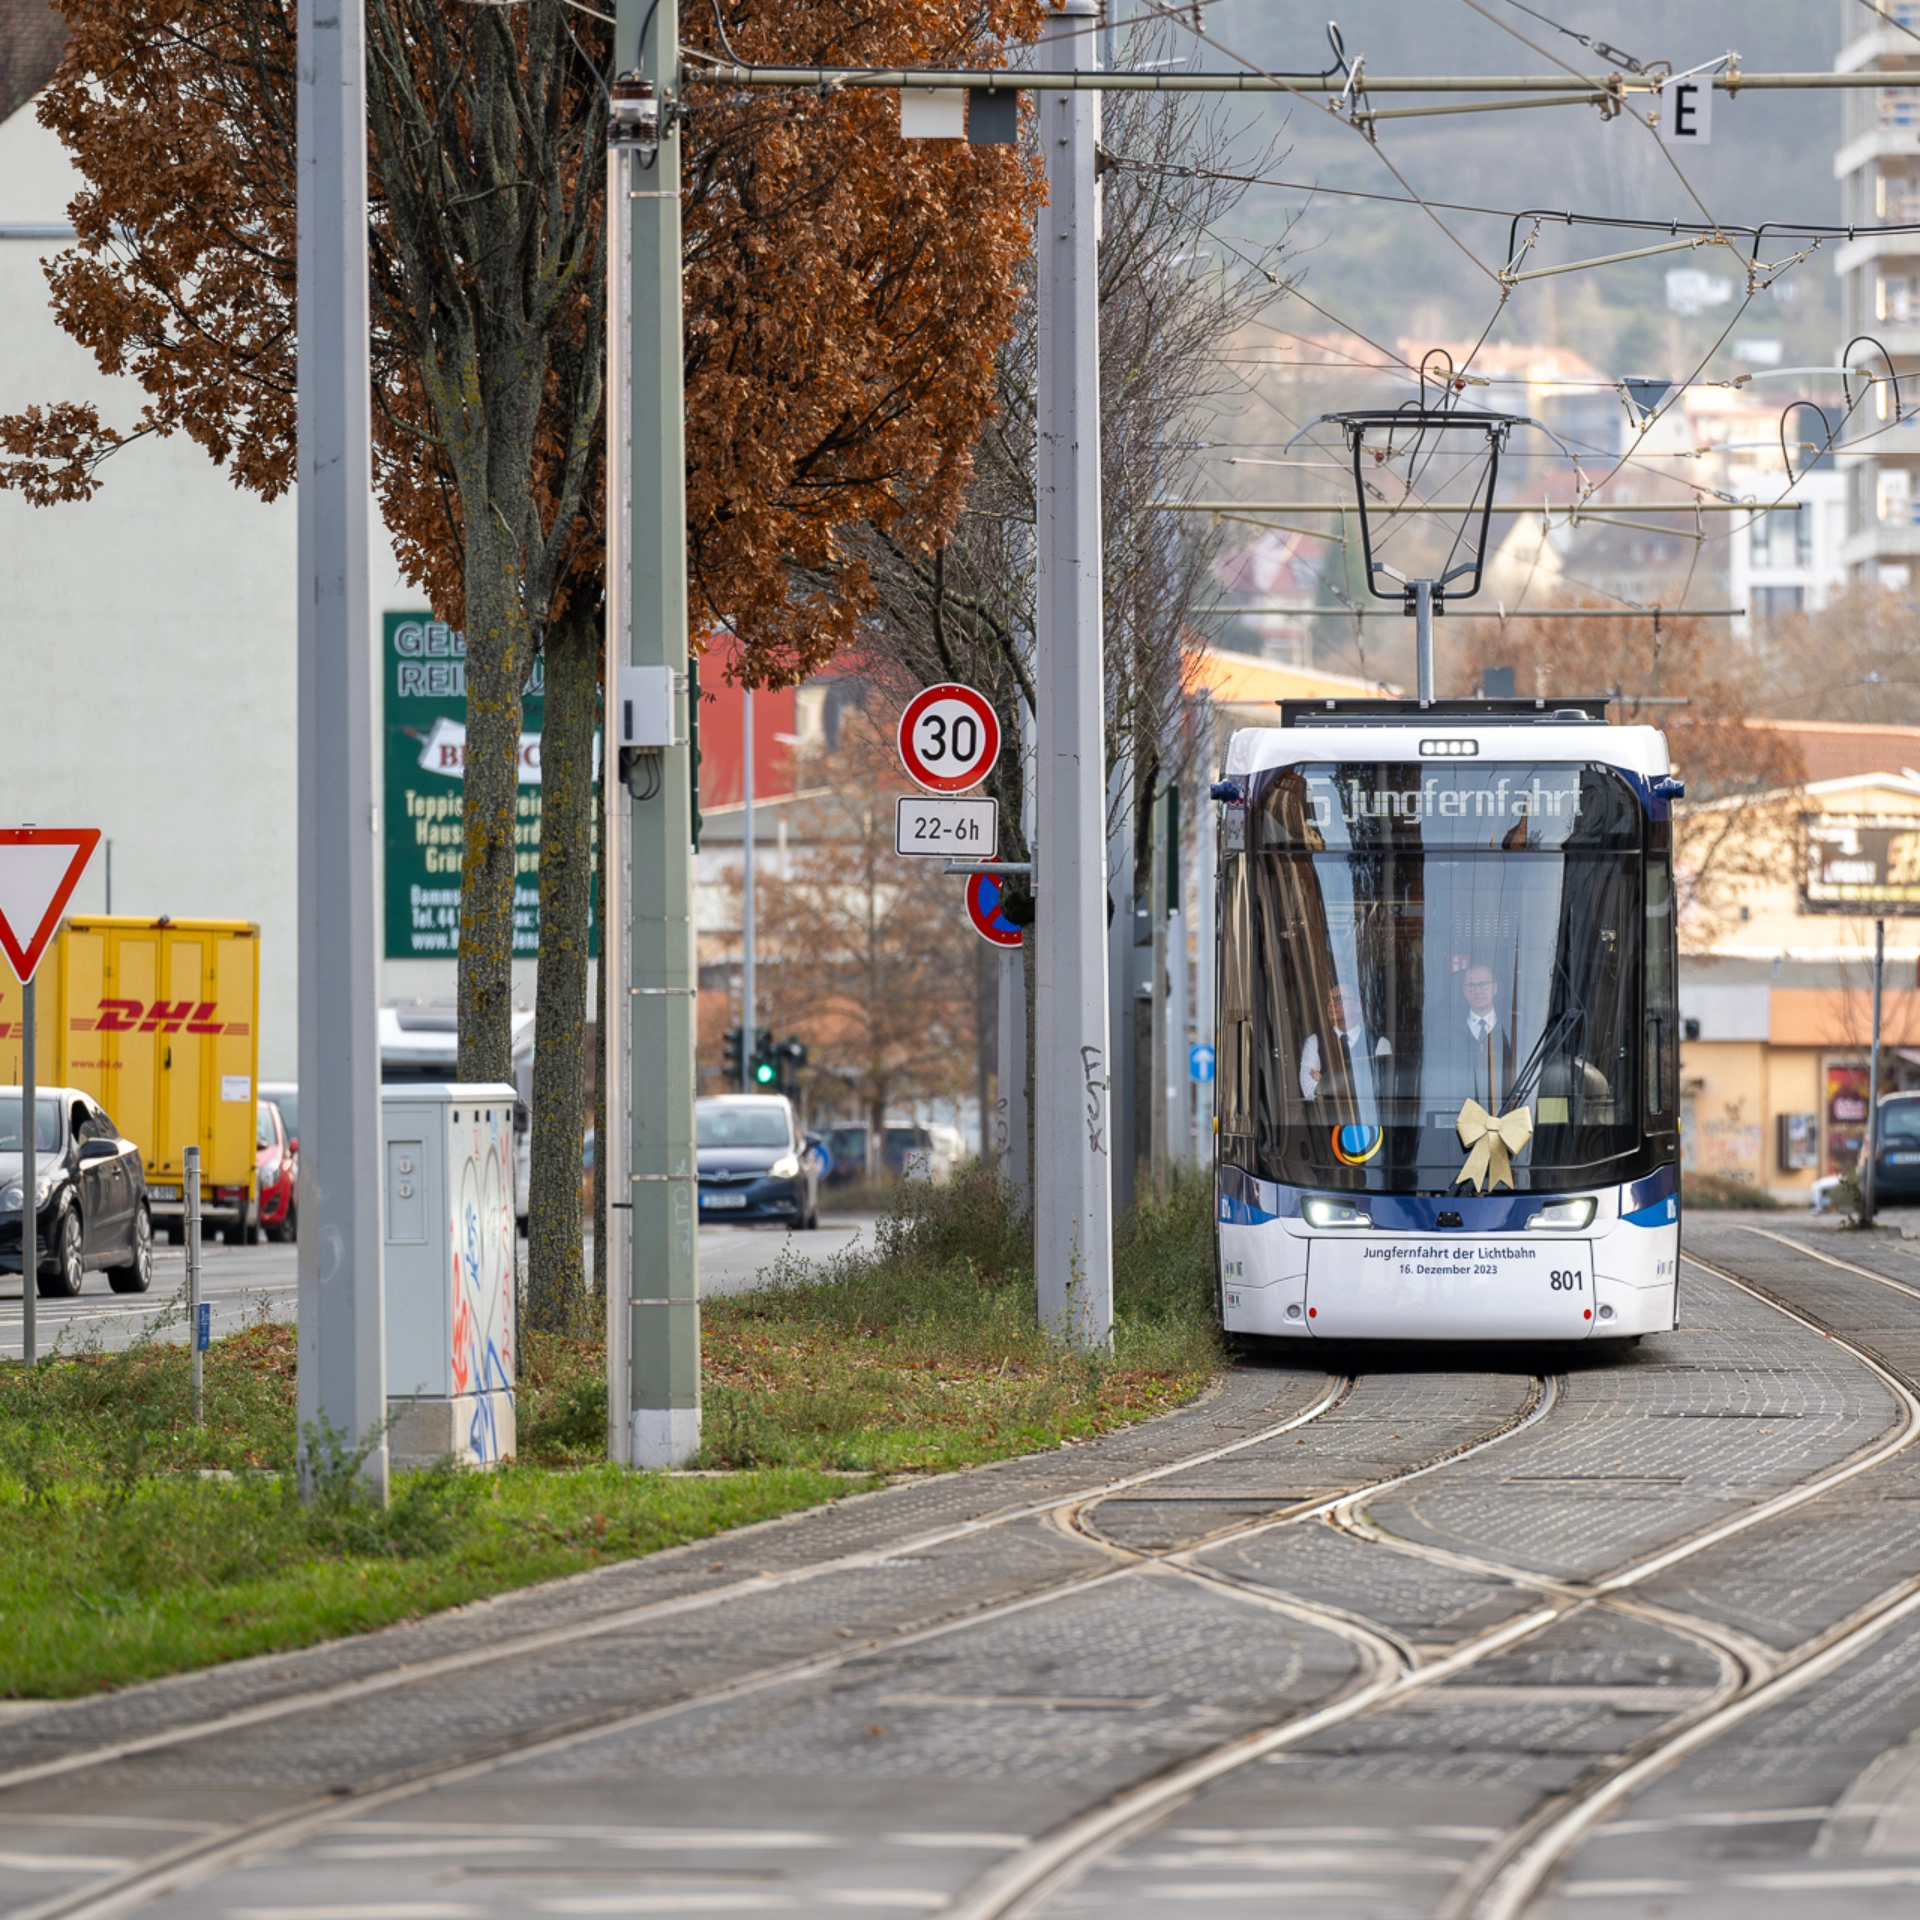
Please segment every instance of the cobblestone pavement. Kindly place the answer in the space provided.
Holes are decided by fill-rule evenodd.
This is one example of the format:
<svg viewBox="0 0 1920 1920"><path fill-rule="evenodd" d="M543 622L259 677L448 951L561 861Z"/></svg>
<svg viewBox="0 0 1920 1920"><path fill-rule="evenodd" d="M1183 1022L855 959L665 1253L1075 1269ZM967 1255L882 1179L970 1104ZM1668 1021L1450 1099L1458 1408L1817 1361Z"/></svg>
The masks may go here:
<svg viewBox="0 0 1920 1920"><path fill-rule="evenodd" d="M1920 1260L1893 1239L1711 1218L1686 1228L1689 1251L1817 1323L1811 1329L1699 1266L1683 1275L1681 1331L1620 1351L1280 1351L1241 1365L1205 1403L1096 1444L906 1487L345 1644L0 1720L0 1920L130 1911L88 1892L178 1853L180 1883L149 1876L138 1911L251 1920L482 1920L505 1915L950 1913L982 1920L1058 1834L1072 1842L1020 1912L1387 1916L1909 1914L1920 1892L1920 1607L1882 1627L1876 1609L1920 1576L1920 1446L1897 1451L1914 1407L1851 1349L1920 1380ZM1771 1518L1750 1517L1820 1478L1835 1484ZM213 1851L244 1821L262 1822L253 1847ZM1838 1650L1795 1677L1826 1635Z"/></svg>

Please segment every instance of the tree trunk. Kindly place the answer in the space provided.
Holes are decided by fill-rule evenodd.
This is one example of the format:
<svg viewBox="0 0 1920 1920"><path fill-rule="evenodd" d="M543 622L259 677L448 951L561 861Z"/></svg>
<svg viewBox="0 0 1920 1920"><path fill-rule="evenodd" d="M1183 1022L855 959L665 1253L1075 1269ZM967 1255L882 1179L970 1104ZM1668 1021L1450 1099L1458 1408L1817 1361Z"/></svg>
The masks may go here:
<svg viewBox="0 0 1920 1920"><path fill-rule="evenodd" d="M520 868L519 741L523 723L523 694L531 666L526 614L520 603L515 558L500 540L470 541L467 559L466 698L463 811L464 834L458 976L458 1075L466 1082L503 1082L512 1080L512 963L515 882ZM468 502L468 527L486 518L479 502ZM537 866L537 856L525 855L528 872ZM529 816L525 838L534 837Z"/></svg>
<svg viewBox="0 0 1920 1920"><path fill-rule="evenodd" d="M593 793L592 751L600 666L600 622L596 611L571 609L549 631L546 649L545 718L542 737L542 828L539 861L540 939L537 980L529 1214L528 1318L530 1326L549 1334L578 1335L586 1319L581 1189L586 1009L591 888Z"/></svg>

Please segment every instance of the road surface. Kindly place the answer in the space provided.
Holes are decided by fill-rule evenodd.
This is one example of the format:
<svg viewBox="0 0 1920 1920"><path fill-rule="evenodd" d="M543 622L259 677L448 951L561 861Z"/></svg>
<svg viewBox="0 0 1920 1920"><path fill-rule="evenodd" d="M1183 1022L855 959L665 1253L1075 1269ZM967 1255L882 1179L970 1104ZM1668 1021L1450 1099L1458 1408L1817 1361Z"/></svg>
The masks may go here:
<svg viewBox="0 0 1920 1920"><path fill-rule="evenodd" d="M169 1920L485 1920L515 1915L1046 1916L1480 1920L1905 1916L1920 1896L1920 1245L1816 1230L1794 1217L1695 1215L1686 1220L1680 1330L1629 1349L1334 1351L1302 1343L1247 1361L1201 1404L1096 1443L915 1484L383 1633L65 1706L19 1706L0 1721L0 1916L156 1915Z"/></svg>
<svg viewBox="0 0 1920 1920"><path fill-rule="evenodd" d="M174 1300L184 1297L184 1249L158 1245L154 1284L146 1296L114 1295L104 1273L90 1273L77 1299L38 1299L36 1318L40 1352L47 1353L58 1339L67 1351L92 1343L110 1348L123 1346L144 1331L158 1338L185 1340L185 1322ZM702 1291L713 1296L740 1292L787 1274L795 1275L852 1247L872 1245L872 1215L824 1215L820 1230L802 1234L775 1227L704 1227L699 1231ZM210 1241L203 1246L203 1296L213 1305L215 1338L230 1332L257 1316L291 1320L295 1312L297 1248L271 1243L235 1249ZM18 1277L0 1276L0 1358L20 1358L23 1338Z"/></svg>

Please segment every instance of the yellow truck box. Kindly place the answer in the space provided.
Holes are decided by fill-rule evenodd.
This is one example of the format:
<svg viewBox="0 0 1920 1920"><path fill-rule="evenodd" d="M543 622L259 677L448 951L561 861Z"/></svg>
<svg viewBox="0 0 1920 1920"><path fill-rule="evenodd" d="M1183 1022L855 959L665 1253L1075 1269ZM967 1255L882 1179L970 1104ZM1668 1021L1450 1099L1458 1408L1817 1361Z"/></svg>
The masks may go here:
<svg viewBox="0 0 1920 1920"><path fill-rule="evenodd" d="M74 1086L92 1095L141 1149L153 1217L176 1243L182 1234L184 1149L196 1143L201 1149L203 1218L223 1224L232 1240L247 1238L257 1221L256 1146L259 956L259 926L248 922L74 915L64 922L36 980L36 1074L40 1086ZM21 983L0 956L0 1084L19 1085L23 1076Z"/></svg>

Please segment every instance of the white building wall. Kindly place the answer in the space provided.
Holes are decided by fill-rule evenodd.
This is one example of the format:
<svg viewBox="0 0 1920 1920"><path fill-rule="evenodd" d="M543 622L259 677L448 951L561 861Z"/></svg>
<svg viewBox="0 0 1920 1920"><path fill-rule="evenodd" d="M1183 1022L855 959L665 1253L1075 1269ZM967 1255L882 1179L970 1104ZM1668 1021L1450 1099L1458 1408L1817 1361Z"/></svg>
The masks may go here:
<svg viewBox="0 0 1920 1920"><path fill-rule="evenodd" d="M0 821L99 826L111 842L115 912L252 919L262 925L261 1077L296 1077L296 517L291 494L269 505L237 489L185 436L131 445L106 463L102 491L90 502L35 509L14 492L0 492ZM0 237L0 413L60 400L92 401L119 427L132 426L142 397L132 381L107 379L52 319L40 260L60 243ZM0 229L62 223L79 179L29 105L0 125ZM454 961L383 962L382 1000L452 998ZM375 642L384 610L419 610L422 596L403 582L385 541L376 540L371 588ZM79 912L105 909L105 863L97 859L74 901ZM531 1005L533 963L515 965L515 1001Z"/></svg>
<svg viewBox="0 0 1920 1920"><path fill-rule="evenodd" d="M1842 97L1843 137L1832 166L1841 190L1841 218L1851 227L1912 223L1920 216L1920 74L1909 66L1920 12L1909 0L1883 0L1878 9L1891 24L1874 25L1872 10L1841 0L1838 9L1846 42L1834 65L1840 71L1888 70L1891 85L1869 92L1850 92ZM1839 463L1849 482L1849 534L1842 556L1854 584L1904 593L1916 585L1920 549L1920 430L1894 422L1891 389L1883 382L1853 418L1841 443ZM1833 270L1841 279L1844 339L1867 335L1884 347L1903 384L1920 372L1920 235L1861 233L1834 253ZM1865 346L1854 349L1851 364L1883 375L1887 363Z"/></svg>
<svg viewBox="0 0 1920 1920"><path fill-rule="evenodd" d="M1791 490L1797 508L1774 509L1748 522L1737 517L1728 542L1729 605L1750 609L1748 618L1734 623L1734 631L1745 635L1773 613L1821 610L1844 591L1847 583L1844 551L1848 535L1848 475L1830 466L1804 473ZM1779 498L1786 482L1778 465L1770 471L1741 467L1732 468L1727 484L1739 497L1764 502Z"/></svg>

